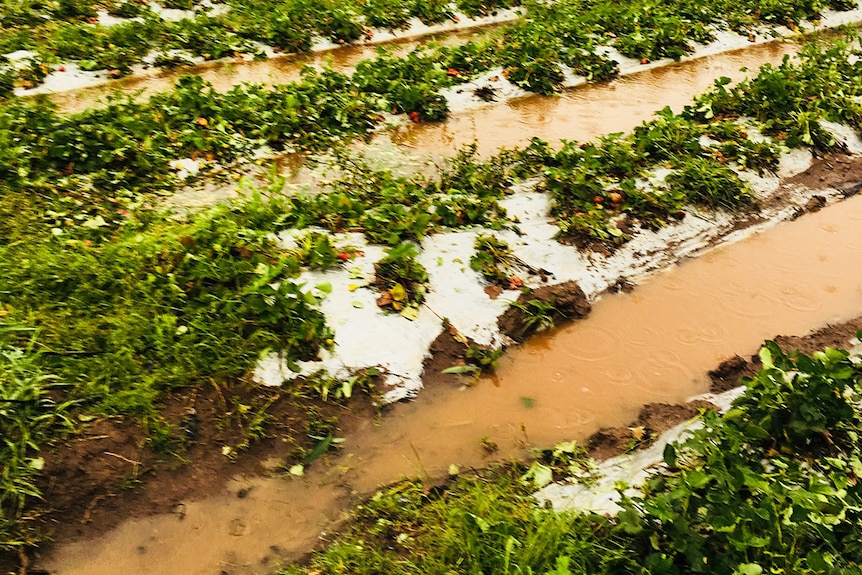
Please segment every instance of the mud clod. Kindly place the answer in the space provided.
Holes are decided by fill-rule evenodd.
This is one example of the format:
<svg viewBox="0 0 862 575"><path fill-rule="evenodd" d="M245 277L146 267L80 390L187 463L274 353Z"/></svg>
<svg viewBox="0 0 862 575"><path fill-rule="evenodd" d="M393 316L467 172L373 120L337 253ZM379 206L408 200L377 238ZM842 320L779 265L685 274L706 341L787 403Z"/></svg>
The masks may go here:
<svg viewBox="0 0 862 575"><path fill-rule="evenodd" d="M738 355L724 361L715 369L708 372L711 382L710 391L714 393L721 393L738 386L740 378L744 375L751 375L753 372L748 368L748 364L745 359Z"/></svg>
<svg viewBox="0 0 862 575"><path fill-rule="evenodd" d="M617 293L621 292L625 293L629 293L634 292L635 286L632 282L625 278L620 278L613 284L609 286L608 290L613 293Z"/></svg>
<svg viewBox="0 0 862 575"><path fill-rule="evenodd" d="M480 99L486 102L492 102L496 101L496 91L493 87L489 86L482 86L474 90L474 95Z"/></svg>
<svg viewBox="0 0 862 575"><path fill-rule="evenodd" d="M546 314L548 319L555 324L561 321L582 318L589 314L591 306L584 293L576 281L569 281L553 286L544 286L526 294L521 294L516 303L505 312L498 320L498 325L502 333L517 342L522 342L530 335L544 328L543 321L536 321L536 314ZM541 302L548 305L533 306L530 302Z"/></svg>
<svg viewBox="0 0 862 575"><path fill-rule="evenodd" d="M826 204L826 200L823 196L815 195L809 199L809 200L805 205L805 210L810 213L816 212L823 208Z"/></svg>

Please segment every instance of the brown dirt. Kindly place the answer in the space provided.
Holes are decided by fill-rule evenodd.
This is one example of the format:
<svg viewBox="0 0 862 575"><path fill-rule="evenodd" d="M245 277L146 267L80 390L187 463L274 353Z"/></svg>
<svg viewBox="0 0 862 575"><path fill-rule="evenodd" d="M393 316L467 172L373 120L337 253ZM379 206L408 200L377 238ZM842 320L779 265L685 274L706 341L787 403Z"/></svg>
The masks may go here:
<svg viewBox="0 0 862 575"><path fill-rule="evenodd" d="M824 327L804 336L778 335L773 340L786 352L797 351L804 354L809 355L826 347L841 348L846 348L850 340L854 338L857 332L862 329L862 317L837 324L830 324ZM753 376L760 367L759 355L755 354L748 360L739 356L735 356L723 362L714 370L708 372L711 382L710 392L721 393L740 385L741 378Z"/></svg>
<svg viewBox="0 0 862 575"><path fill-rule="evenodd" d="M598 460L603 460L620 454L635 448L645 447L663 432L698 415L701 409L708 409L716 407L708 402L699 400L683 404L650 403L644 406L641 410L637 419L628 426L620 427L604 428L593 434L587 441L587 446L590 456Z"/></svg>
<svg viewBox="0 0 862 575"><path fill-rule="evenodd" d="M819 189L832 188L837 190L843 194L845 198L857 194L862 188L862 156L851 156L841 153L830 153L816 158L810 167L803 172L785 181L787 185L802 185L815 190ZM816 211L821 206L811 211Z"/></svg>
<svg viewBox="0 0 862 575"><path fill-rule="evenodd" d="M803 337L782 335L775 338L780 347L786 351L795 350L807 355L827 347L847 348L848 343L862 327L862 317L838 324L830 324Z"/></svg>
<svg viewBox="0 0 862 575"><path fill-rule="evenodd" d="M455 374L446 374L441 372L452 366L466 364L465 354L467 346L456 338L457 331L452 327L444 329L431 345L429 349L429 354L423 365L423 385L427 386L448 385L462 385L462 378Z"/></svg>
<svg viewBox="0 0 862 575"><path fill-rule="evenodd" d="M837 152L815 157L808 169L790 178L783 180L779 189L768 201L769 205L784 205L787 201L788 191L800 187L806 187L813 191L831 189L839 191L845 198L853 196L862 190L862 156L849 156L841 152ZM814 194L805 205L797 208L794 219L799 217L806 213L812 213L818 211L826 205L826 200L822 195ZM739 222L736 227L745 227L757 221L758 217L756 213L752 218Z"/></svg>
<svg viewBox="0 0 862 575"><path fill-rule="evenodd" d="M733 357L724 361L715 369L708 372L711 382L710 390L714 393L722 393L740 385L740 379L744 376L750 376L754 374L756 369L740 356L736 355Z"/></svg>
<svg viewBox="0 0 862 575"><path fill-rule="evenodd" d="M535 300L552 304L551 318L555 324L566 321L582 318L589 314L591 306L584 293L576 281L568 281L563 283L551 286L543 286L529 293L522 293L516 303L522 306L528 306L529 302ZM502 333L517 342L521 342L534 333L538 326L528 323L529 315L519 308L512 305L498 320L498 325Z"/></svg>
<svg viewBox="0 0 862 575"><path fill-rule="evenodd" d="M423 385L427 387L441 385L463 385L463 375L441 373L447 368L470 363L465 354L469 346L476 346L475 342L461 335L453 326L449 326L434 340L429 349L429 355L423 365ZM521 294L517 300L519 304L524 305L531 300L538 300L550 303L555 307L551 317L555 324L585 317L592 307L577 282L570 281L557 285L540 287L528 294ZM516 342L521 342L536 331L525 325L526 313L515 307L511 307L498 319L498 324L503 334Z"/></svg>

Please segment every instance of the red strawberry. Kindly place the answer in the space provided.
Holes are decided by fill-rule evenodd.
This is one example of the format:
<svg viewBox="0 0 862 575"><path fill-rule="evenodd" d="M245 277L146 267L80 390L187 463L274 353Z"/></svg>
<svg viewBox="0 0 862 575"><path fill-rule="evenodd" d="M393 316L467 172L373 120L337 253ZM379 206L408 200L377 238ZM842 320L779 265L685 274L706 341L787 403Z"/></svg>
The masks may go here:
<svg viewBox="0 0 862 575"><path fill-rule="evenodd" d="M336 255L337 258L342 261L346 261L350 259L350 254L345 252L341 252Z"/></svg>
<svg viewBox="0 0 862 575"><path fill-rule="evenodd" d="M419 114L417 111L411 111L408 115L410 119L412 122L417 123L420 121Z"/></svg>

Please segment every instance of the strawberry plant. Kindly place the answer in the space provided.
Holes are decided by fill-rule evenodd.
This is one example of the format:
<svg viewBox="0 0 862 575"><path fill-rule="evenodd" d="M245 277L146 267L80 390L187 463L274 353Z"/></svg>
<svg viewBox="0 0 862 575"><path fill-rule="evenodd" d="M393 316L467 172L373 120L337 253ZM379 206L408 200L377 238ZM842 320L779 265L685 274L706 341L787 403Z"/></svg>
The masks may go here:
<svg viewBox="0 0 862 575"><path fill-rule="evenodd" d="M484 16L494 13L499 9L510 8L520 5L519 0L457 0L457 6L462 12L471 17Z"/></svg>
<svg viewBox="0 0 862 575"><path fill-rule="evenodd" d="M508 286L508 278L513 275L513 265L515 261L512 253L507 243L489 235L478 235L474 243L475 252L470 261L471 268L481 273L484 278L492 282Z"/></svg>
<svg viewBox="0 0 862 575"><path fill-rule="evenodd" d="M397 30L402 29L408 26L411 15L410 5L400 0L366 0L362 6L362 11L365 16L367 24L372 27L393 30Z"/></svg>
<svg viewBox="0 0 862 575"><path fill-rule="evenodd" d="M0 52L35 48L47 62L70 58L86 69L107 69L123 75L150 50L163 52L177 47L209 60L238 53L260 55L259 42L286 51L308 51L316 36L347 43L373 33L367 26L399 29L415 16L426 23L438 23L454 17L454 7L472 17L493 14L497 9L518 5L517 0L461 0L453 4L445 0L417 0L404 4L383 0L271 1L229 0L230 11L215 16L185 0L169 1L168 6L195 10L179 22L165 21L138 1L104 3L111 14L143 20L108 27L95 24L94 6L74 0L50 3L2 1L0 13ZM616 74L616 63L596 53L595 46L609 43L627 55L648 60L663 57L679 58L691 50L694 43L711 41L716 28L727 27L745 34L762 22L795 26L803 19L816 19L824 8L847 10L854 4L848 0L826 2L751 0L736 4L633 0L609 4L593 0L559 0L553 3L526 2L526 19L507 26L496 40L493 63L477 59L471 65L452 68L465 78L501 64L513 80L527 89L549 94L559 88L561 62L591 80L602 80ZM141 27L142 34L129 33L129 27Z"/></svg>
<svg viewBox="0 0 862 575"><path fill-rule="evenodd" d="M790 146L807 145L826 151L836 144L820 125L820 121L826 119L846 123L857 127L862 125L862 105L850 95L858 92L860 88L859 72L860 66L858 60L846 58L853 50L844 41L822 49L814 44L804 47L798 63L786 57L780 66L765 65L757 76L728 89L729 80L723 79L716 82L712 91L698 98L695 105L686 109L684 114L689 117L708 120L714 117L733 118L744 116L754 116L763 123L765 132L785 140Z"/></svg>
<svg viewBox="0 0 862 575"><path fill-rule="evenodd" d="M451 10L451 3L447 0L413 0L411 8L411 14L427 25L441 22L451 18L454 15Z"/></svg>
<svg viewBox="0 0 862 575"><path fill-rule="evenodd" d="M742 205L751 203L752 199L747 187L737 175L730 168L714 160L699 158L691 158L677 163L676 170L667 177L665 181L668 186L675 191L684 193L687 198L694 203L713 208L735 209Z"/></svg>
<svg viewBox="0 0 862 575"><path fill-rule="evenodd" d="M320 269L325 270L345 259L338 256L347 252L338 251L332 243L329 234L311 231L305 234L298 239L296 248L291 250L292 254L297 260L297 264L315 269Z"/></svg>
<svg viewBox="0 0 862 575"><path fill-rule="evenodd" d="M403 243L389 249L385 257L374 264L375 272L375 284L382 293L376 304L380 307L404 313L409 308L415 309L422 303L426 289L425 284L428 279L427 271L416 259L419 253L416 247L410 243Z"/></svg>
<svg viewBox="0 0 862 575"><path fill-rule="evenodd" d="M620 526L642 543L643 566L657 573L697 572L734 573L788 572L805 573L844 571L860 560L855 524L860 493L854 483L860 452L854 440L862 424L857 401L860 390L858 365L849 360L847 352L827 349L810 357L798 353L786 354L770 341L760 353L764 368L753 378L745 380L746 390L726 415L720 417L709 411L704 416L704 427L682 443L667 445L664 456L672 471L654 476L648 481L644 495L628 501Z"/></svg>

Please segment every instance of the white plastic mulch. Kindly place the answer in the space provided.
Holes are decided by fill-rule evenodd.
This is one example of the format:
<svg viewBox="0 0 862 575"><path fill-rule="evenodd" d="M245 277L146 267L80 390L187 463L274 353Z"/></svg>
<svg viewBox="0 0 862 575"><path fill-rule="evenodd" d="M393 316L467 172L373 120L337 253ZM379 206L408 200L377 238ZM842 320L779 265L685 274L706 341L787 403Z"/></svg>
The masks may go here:
<svg viewBox="0 0 862 575"><path fill-rule="evenodd" d="M510 215L518 217L521 236L510 230L495 232L479 229L443 232L426 238L422 243L419 261L427 268L430 277L427 297L414 320L380 310L374 302L379 295L370 285L374 277L374 262L384 257L384 248L368 245L360 234L337 236L336 245L356 247L365 254L329 272L308 271L298 279L308 291L324 283L332 290L322 301L321 309L335 333L333 351L323 352L320 361L300 363L301 372L292 372L276 352L262 359L253 375L261 384L277 386L300 375L324 374L342 378L358 370L371 367L381 368L388 388L384 399L390 402L416 395L422 386L422 365L429 353L429 346L442 331L444 317L461 333L481 344L499 346L505 341L497 326L497 319L520 293L513 289L492 300L484 291L485 280L468 265L477 233L491 233L508 242L516 255L527 264L552 272L547 285L537 278L523 277L527 286L533 288L576 280L589 298L594 299L621 278L636 280L716 244L735 241L793 217L812 194L804 189L783 190L790 199L781 206L759 214L763 219L742 230L733 230L736 221L731 213L698 213L694 207L683 220L655 232L642 231L611 255L583 253L554 239L558 230L549 215L550 197L530 190L529 181L502 202ZM782 155L779 176L786 179L809 168L812 158L809 151L793 150ZM744 175L758 195L765 197L778 190L779 177ZM817 191L829 200L840 197L839 191ZM842 126L832 126L833 132L851 139ZM292 244L291 234L281 234L287 247ZM656 184L665 174L658 174Z"/></svg>

